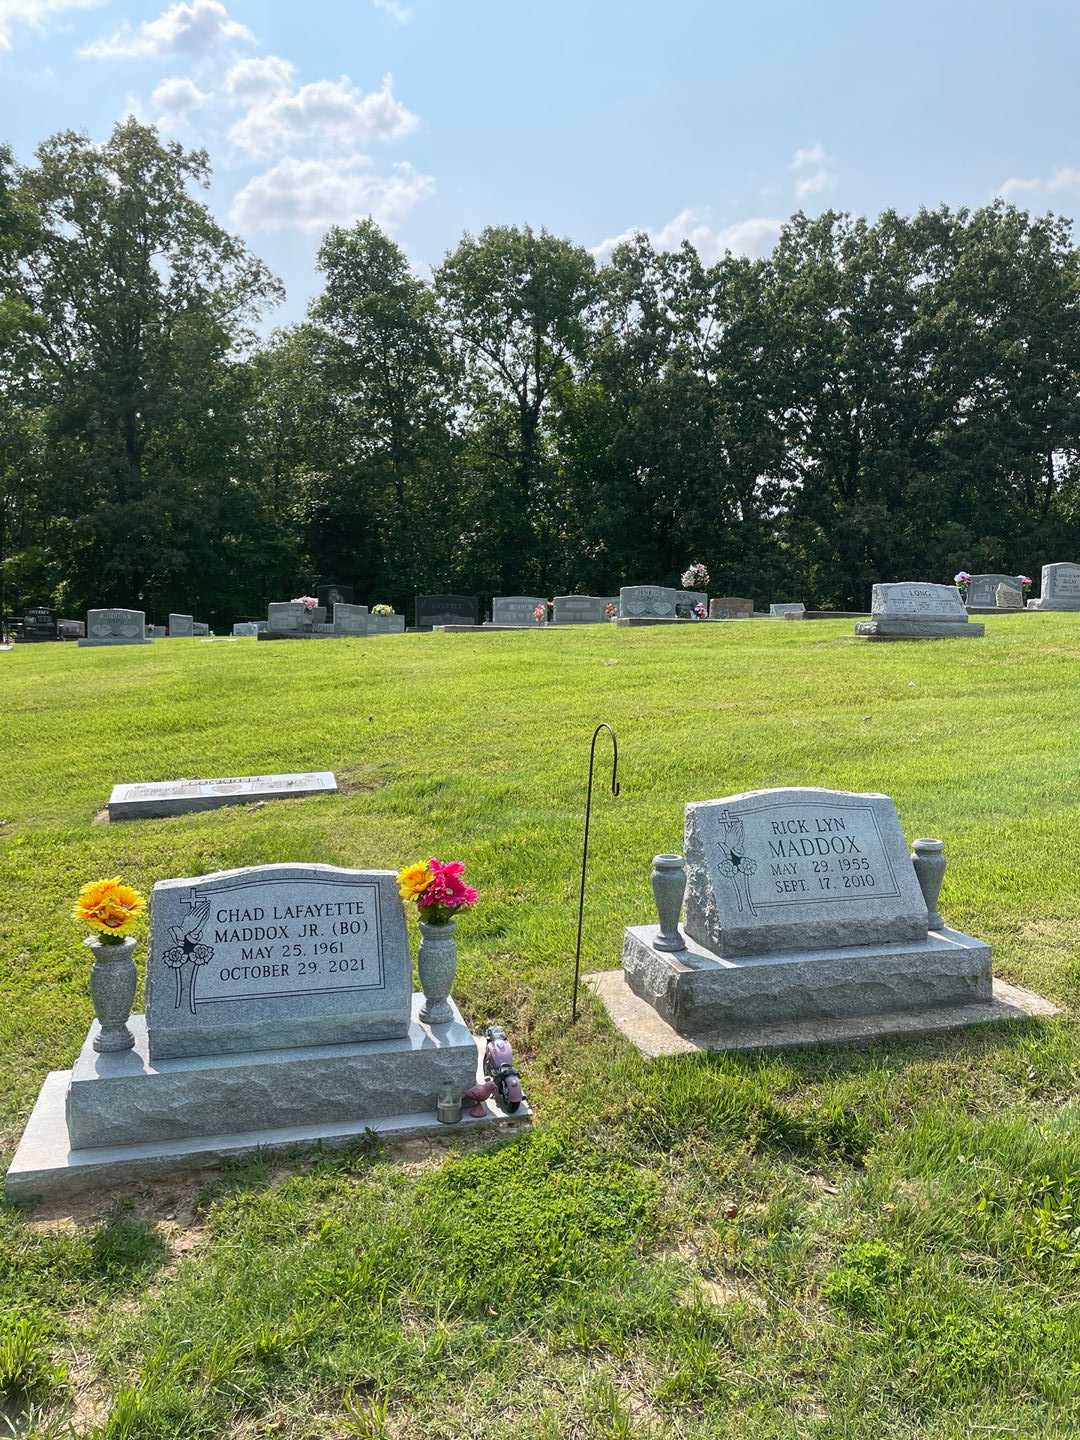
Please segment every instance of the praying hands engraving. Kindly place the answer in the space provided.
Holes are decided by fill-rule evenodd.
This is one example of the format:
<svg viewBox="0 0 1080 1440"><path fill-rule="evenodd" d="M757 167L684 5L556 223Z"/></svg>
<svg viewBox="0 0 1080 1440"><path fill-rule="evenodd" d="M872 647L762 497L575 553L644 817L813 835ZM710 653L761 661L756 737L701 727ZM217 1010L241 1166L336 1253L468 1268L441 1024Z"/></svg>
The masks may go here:
<svg viewBox="0 0 1080 1440"><path fill-rule="evenodd" d="M719 818L720 837L719 847L721 855L718 868L721 874L731 881L740 913L747 909L756 917L757 911L750 893L749 880L757 870L757 862L745 854L745 837L743 820L732 816L726 808Z"/></svg>
<svg viewBox="0 0 1080 1440"><path fill-rule="evenodd" d="M175 1009L181 1009L183 1004L183 972L190 962L191 968L187 990L189 1011L194 1017L196 1013L195 1000L195 988L199 968L213 957L214 952L212 947L202 943L201 937L210 912L210 900L198 901L188 901L189 915L186 929L171 925L170 930L174 943L162 956L165 965L174 971L176 978L176 992Z"/></svg>

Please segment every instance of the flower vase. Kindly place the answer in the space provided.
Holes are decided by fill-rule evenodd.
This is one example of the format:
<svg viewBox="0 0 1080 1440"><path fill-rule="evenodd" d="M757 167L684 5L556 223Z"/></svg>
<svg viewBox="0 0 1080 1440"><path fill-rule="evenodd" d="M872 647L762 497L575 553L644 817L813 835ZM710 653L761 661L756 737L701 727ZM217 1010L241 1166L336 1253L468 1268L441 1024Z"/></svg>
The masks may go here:
<svg viewBox="0 0 1080 1440"><path fill-rule="evenodd" d="M653 943L655 949L667 952L685 951L686 945L679 929L679 922L686 885L685 863L681 855L656 855L653 861L651 884L657 908L659 923L658 933Z"/></svg>
<svg viewBox="0 0 1080 1440"><path fill-rule="evenodd" d="M433 1025L449 1024L454 1018L449 1000L456 973L457 957L455 920L441 925L420 921L421 938L418 960L420 982L424 997L424 1004L420 1012L420 1021Z"/></svg>
<svg viewBox="0 0 1080 1440"><path fill-rule="evenodd" d="M90 991L100 1029L93 1040L93 1048L99 1052L115 1052L134 1047L135 1039L127 1024L134 1000L136 984L136 970L133 957L136 941L134 937L127 937L119 943L106 942L90 936L84 942L94 956L90 974Z"/></svg>
<svg viewBox="0 0 1080 1440"><path fill-rule="evenodd" d="M937 906L947 862L944 852L944 842L936 839L916 839L913 843L911 859L927 906L927 917L928 929L932 932L941 930L946 925Z"/></svg>

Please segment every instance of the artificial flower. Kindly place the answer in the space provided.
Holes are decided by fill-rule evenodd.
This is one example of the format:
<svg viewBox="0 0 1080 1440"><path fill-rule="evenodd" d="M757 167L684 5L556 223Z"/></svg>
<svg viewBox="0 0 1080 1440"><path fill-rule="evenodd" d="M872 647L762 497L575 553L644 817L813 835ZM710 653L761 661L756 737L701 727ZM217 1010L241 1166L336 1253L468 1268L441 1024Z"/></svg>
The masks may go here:
<svg viewBox="0 0 1080 1440"><path fill-rule="evenodd" d="M408 901L416 898L422 894L432 882L433 876L427 864L423 862L418 862L402 869L397 875L399 894L403 900Z"/></svg>
<svg viewBox="0 0 1080 1440"><path fill-rule="evenodd" d="M118 876L110 879L88 883L82 887L72 913L75 918L107 937L120 938L130 933L145 907L145 901L138 891L126 884Z"/></svg>

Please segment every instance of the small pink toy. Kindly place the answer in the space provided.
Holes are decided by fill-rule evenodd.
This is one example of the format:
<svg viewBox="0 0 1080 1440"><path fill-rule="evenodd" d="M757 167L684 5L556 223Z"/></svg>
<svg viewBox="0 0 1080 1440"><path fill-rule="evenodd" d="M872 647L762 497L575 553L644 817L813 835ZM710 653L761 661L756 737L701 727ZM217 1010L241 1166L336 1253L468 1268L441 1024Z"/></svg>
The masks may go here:
<svg viewBox="0 0 1080 1440"><path fill-rule="evenodd" d="M485 1102L495 1093L496 1086L493 1080L486 1080L475 1084L464 1092L463 1100L470 1105L469 1115L474 1118L484 1118L487 1113Z"/></svg>

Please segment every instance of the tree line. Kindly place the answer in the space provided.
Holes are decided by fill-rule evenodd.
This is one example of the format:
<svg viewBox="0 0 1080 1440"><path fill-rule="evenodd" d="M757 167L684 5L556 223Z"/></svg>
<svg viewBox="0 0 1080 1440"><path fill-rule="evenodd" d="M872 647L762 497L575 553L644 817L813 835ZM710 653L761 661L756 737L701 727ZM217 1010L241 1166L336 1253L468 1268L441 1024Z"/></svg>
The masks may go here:
<svg viewBox="0 0 1080 1440"><path fill-rule="evenodd" d="M792 216L767 260L730 255L708 266L690 244L664 253L639 234L600 265L586 249L541 230L498 226L464 237L427 280L414 273L401 249L370 220L328 231L317 256L322 287L303 322L261 338L257 327L284 294L278 281L199 201L210 161L130 119L102 145L69 131L45 140L28 166L0 148L0 609L45 603L76 617L92 605L135 605L156 619L175 609L223 623L332 579L402 609L416 592L613 594L622 583L673 583L690 560L706 563L714 592L864 609L874 580L949 580L956 570L1035 573L1045 560L1080 559L1080 272L1069 221L1004 205L882 214L875 222L835 212Z"/></svg>

